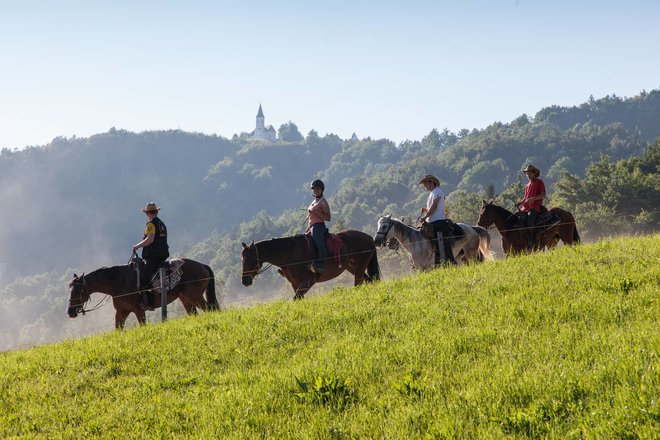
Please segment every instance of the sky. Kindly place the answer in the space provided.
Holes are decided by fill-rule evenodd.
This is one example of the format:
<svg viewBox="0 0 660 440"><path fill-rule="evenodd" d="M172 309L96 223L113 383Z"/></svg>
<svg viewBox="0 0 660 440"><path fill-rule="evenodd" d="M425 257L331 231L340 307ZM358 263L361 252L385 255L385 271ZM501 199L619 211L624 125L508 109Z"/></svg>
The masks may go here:
<svg viewBox="0 0 660 440"><path fill-rule="evenodd" d="M391 139L396 142L420 139L434 129L480 129L498 121L506 123L525 113L531 116L550 105L572 106L608 95L627 97L660 88L660 2L655 0L598 1L586 0L407 0L259 1L249 0L185 1L0 0L0 148L16 149L47 144L56 137L86 137L115 128L135 132L176 129L228 137L253 130L258 107L262 104L267 124L277 128L291 120L304 136L312 129L324 134Z"/></svg>

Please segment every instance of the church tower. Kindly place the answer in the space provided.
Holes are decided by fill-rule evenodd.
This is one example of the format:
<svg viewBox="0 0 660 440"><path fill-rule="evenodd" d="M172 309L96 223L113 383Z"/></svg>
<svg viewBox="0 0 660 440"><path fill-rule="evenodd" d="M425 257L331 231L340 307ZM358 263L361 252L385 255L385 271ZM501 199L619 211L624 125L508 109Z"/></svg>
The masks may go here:
<svg viewBox="0 0 660 440"><path fill-rule="evenodd" d="M256 119L256 127L252 135L252 139L269 141L270 142L277 142L277 137L275 129L270 125L266 127L265 124L265 119L262 108L260 103Z"/></svg>
<svg viewBox="0 0 660 440"><path fill-rule="evenodd" d="M265 120L261 105L260 103L256 119L256 129L257 131L261 130L265 130Z"/></svg>

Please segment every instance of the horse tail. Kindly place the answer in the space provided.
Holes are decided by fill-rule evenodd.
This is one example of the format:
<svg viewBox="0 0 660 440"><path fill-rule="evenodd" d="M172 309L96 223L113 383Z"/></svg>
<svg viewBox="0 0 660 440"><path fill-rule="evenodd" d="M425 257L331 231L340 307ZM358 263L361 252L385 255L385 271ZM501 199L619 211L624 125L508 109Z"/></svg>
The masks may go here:
<svg viewBox="0 0 660 440"><path fill-rule="evenodd" d="M367 274L371 281L375 281L380 279L380 273L376 250L374 249L372 256L368 264L367 270Z"/></svg>
<svg viewBox="0 0 660 440"><path fill-rule="evenodd" d="M580 237L579 235L576 227L574 227L573 232L573 239L574 243L580 243Z"/></svg>
<svg viewBox="0 0 660 440"><path fill-rule="evenodd" d="M209 283L206 290L206 297L209 310L218 310L221 309L216 296L215 283L215 277L214 273L211 268L207 265L203 265L209 273Z"/></svg>
<svg viewBox="0 0 660 440"><path fill-rule="evenodd" d="M490 236L487 230L481 227L475 227L476 230L479 237L479 248L481 257L487 261L493 261L494 257L493 253L490 247L490 240L491 242Z"/></svg>

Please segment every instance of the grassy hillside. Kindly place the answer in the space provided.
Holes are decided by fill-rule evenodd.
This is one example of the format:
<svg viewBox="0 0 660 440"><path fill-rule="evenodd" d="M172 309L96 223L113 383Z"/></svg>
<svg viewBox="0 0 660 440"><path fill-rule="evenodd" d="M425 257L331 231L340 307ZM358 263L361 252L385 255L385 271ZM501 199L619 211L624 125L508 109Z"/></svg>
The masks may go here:
<svg viewBox="0 0 660 440"><path fill-rule="evenodd" d="M0 437L87 438L421 438L658 438L660 434L660 235L641 238L623 238L475 266L441 270L353 289L342 288L298 302L281 301L248 309L225 311L18 352L0 354Z"/></svg>

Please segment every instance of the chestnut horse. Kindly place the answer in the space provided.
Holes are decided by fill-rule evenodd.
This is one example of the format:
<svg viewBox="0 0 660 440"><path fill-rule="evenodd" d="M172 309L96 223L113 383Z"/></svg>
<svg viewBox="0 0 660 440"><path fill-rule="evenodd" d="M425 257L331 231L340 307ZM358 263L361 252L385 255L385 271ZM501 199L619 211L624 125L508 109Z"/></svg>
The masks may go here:
<svg viewBox="0 0 660 440"><path fill-rule="evenodd" d="M261 266L266 262L281 268L277 271L291 283L295 294L293 299L302 299L307 291L316 283L327 281L336 277L346 270L354 275L354 286L379 279L380 275L375 244L372 238L366 233L354 230L345 230L334 235L342 240L343 245L338 256L330 254L325 263L326 270L320 275L313 272L309 269L309 265L314 259L311 249L311 240L303 235L266 240L248 245L242 242L243 249L241 254L242 268L242 284L249 287L257 275L263 271Z"/></svg>
<svg viewBox="0 0 660 440"><path fill-rule="evenodd" d="M80 313L84 314L90 310L85 310L85 305L89 300L92 293L98 292L111 295L116 312L115 317L115 329L123 329L126 319L133 312L141 325L146 323L145 311L141 306L141 295L136 291L137 281L137 275L133 264L121 266L104 267L80 276L75 275L69 286L70 294L67 313L70 318L74 318ZM195 314L198 308L204 310L216 310L220 308L216 297L214 273L209 266L196 261L184 258L181 268L182 273L180 281L167 294L167 304L179 298L188 314ZM159 291L154 295L155 307L161 307L161 295ZM203 295L206 290L206 301Z"/></svg>
<svg viewBox="0 0 660 440"><path fill-rule="evenodd" d="M528 252L529 235L527 226L519 226L516 214L490 202L483 201L477 224L485 229L494 224L502 236L502 244L504 252L508 255L514 253ZM571 245L580 241L574 218L570 212L557 207L549 208L548 213L559 220L545 229L543 225L537 226L539 230L536 241L537 245L535 250L541 250L546 247L551 248L556 246L559 238L565 245Z"/></svg>

